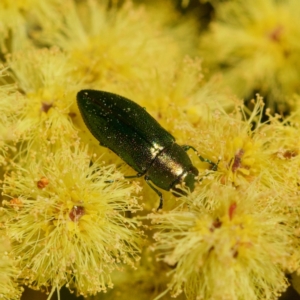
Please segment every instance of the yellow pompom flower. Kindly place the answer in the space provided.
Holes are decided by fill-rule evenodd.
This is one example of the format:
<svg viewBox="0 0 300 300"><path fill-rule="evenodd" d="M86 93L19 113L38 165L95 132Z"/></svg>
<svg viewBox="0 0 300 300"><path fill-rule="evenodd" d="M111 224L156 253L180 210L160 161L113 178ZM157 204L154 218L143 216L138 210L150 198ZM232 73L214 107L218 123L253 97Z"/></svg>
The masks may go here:
<svg viewBox="0 0 300 300"><path fill-rule="evenodd" d="M14 1L6 0L0 0L0 53L5 54L12 53L25 48L32 44L32 41L30 36L32 31L36 30L36 28L40 28L42 24L37 21L42 19L38 18L38 16L42 15L44 19L48 17L55 8L59 5L60 1L56 0L43 1L35 0L18 0Z"/></svg>
<svg viewBox="0 0 300 300"><path fill-rule="evenodd" d="M105 86L112 91L135 89L136 81L145 80L155 67L165 65L165 68L181 55L179 44L172 36L172 30L164 28L162 19L158 22L156 13L151 14L142 7L135 6L130 0L118 5L109 5L109 1L88 1L76 3L72 1L65 1L60 8L69 14L63 14L58 9L45 23L41 20L43 31L37 32L36 39L37 43L45 43L58 46L69 53L71 64L77 66L75 77L84 78L84 83L90 87ZM169 50L163 56L160 50L161 43Z"/></svg>
<svg viewBox="0 0 300 300"><path fill-rule="evenodd" d="M274 110L284 113L288 106L286 100L295 93L299 93L299 66L300 45L298 41L300 37L300 30L298 24L300 9L300 4L298 0L277 1L273 0L233 0L223 2L219 1L215 6L216 18L212 23L209 32L200 38L199 46L201 54L205 59L207 65L213 72L218 71L222 72L227 83L239 97L251 97L255 90L268 99L268 106Z"/></svg>
<svg viewBox="0 0 300 300"><path fill-rule="evenodd" d="M2 84L0 87L0 106L1 110L0 127L0 165L7 165L11 155L16 151L15 143L19 139L21 132L18 128L18 121L22 116L22 111L25 106L24 98L21 93L17 91L17 88L15 84ZM5 76L8 76L7 68L0 66L0 81L4 81Z"/></svg>
<svg viewBox="0 0 300 300"><path fill-rule="evenodd" d="M145 300L154 299L165 291L169 278L168 273L172 268L163 262L156 259L156 254L151 250L151 246L149 245L143 249L141 259L136 269L133 273L131 268L127 266L124 273L116 271L112 273L112 279L115 284L114 288L105 293L106 294L100 293L89 300L108 300L117 299L124 300L128 299L128 295L130 295L130 299L135 300ZM176 299L179 300L186 300L186 296L182 295ZM158 298L166 300L170 298Z"/></svg>
<svg viewBox="0 0 300 300"><path fill-rule="evenodd" d="M75 100L78 87L78 82L70 79L70 73L74 68L67 64L67 55L61 52L57 47L49 49L35 49L31 48L21 52L16 53L8 59L8 69L10 80L13 80L17 89L21 92L24 104L19 110L18 107L19 98L12 102L10 97L6 97L2 101L7 103L10 109L10 114L14 114L18 117L15 122L15 126L18 133L17 141L27 141L26 147L39 149L40 140L48 141L49 145L58 145L67 139L73 141L77 136L77 132L71 121L75 116L70 107L71 107Z"/></svg>
<svg viewBox="0 0 300 300"><path fill-rule="evenodd" d="M102 291L113 287L110 274L114 269L121 270L124 263L134 267L135 262L139 259L141 236L137 228L138 222L134 219L125 218L126 212L140 209L134 196L134 186L128 186L113 166L103 166L97 161L90 167L90 158L87 152L75 145L72 153L68 146L47 155L43 152L31 157L31 161L21 165L16 164L13 172L4 177L4 196L11 198L10 202L5 200L7 217L5 224L7 233L12 242L12 253L19 260L20 278L23 282L33 288L50 290L48 286L52 286L52 292L66 284L71 289L76 289L78 294L87 295ZM107 183L111 179L114 183Z"/></svg>
<svg viewBox="0 0 300 300"><path fill-rule="evenodd" d="M259 185L261 190L269 189L271 187L281 193L292 194L298 189L294 186L286 185L285 174L285 168L282 167L282 163L274 156L275 152L280 150L276 141L276 137L280 128L284 129L285 124L269 124L261 122L264 104L261 97L257 95L257 99L252 101L254 107L251 112L240 102L236 103L236 106L232 113L226 113L219 105L219 109L212 112L208 109L208 117L202 120L193 128L190 126L186 126L186 136L191 137L189 143L193 145L198 150L200 155L218 164L217 172L210 172L213 181L218 181L227 185L232 185L237 187L244 184L248 185L255 181L259 181ZM211 166L196 159L192 160L201 172L200 177L205 169L211 169ZM296 172L296 165L291 161L286 161L286 168L294 168ZM214 193L214 191L208 188L207 193ZM296 132L293 138L296 139ZM206 183L205 179L202 184Z"/></svg>
<svg viewBox="0 0 300 300"><path fill-rule="evenodd" d="M10 255L10 244L8 239L5 235L5 231L1 228L0 235L0 299L5 300L17 300L21 298L22 288L18 287L16 279L19 274L19 272L16 266L16 261ZM1 217L1 223L3 222L2 215Z"/></svg>
<svg viewBox="0 0 300 300"><path fill-rule="evenodd" d="M173 270L169 272L170 280L168 288L174 297L184 292L188 299L233 300L244 299L254 300L265 299L276 299L279 295L288 285L285 275L287 265L293 265L294 269L298 267L296 262L289 264L289 260L293 260L293 253L295 254L298 243L288 217L280 209L276 209L272 204L284 199L277 199L275 193L267 192L258 192L255 184L238 189L227 186L214 184L214 200L190 195L184 202L188 205L188 211L178 208L166 213L150 216L157 232L154 236L156 240L154 248L158 253L159 258L171 266L173 266ZM212 208L205 204L211 201L218 203Z"/></svg>
<svg viewBox="0 0 300 300"><path fill-rule="evenodd" d="M272 166L273 180L272 184L274 187L275 180L281 183L281 189L284 194L293 194L297 195L299 191L300 175L299 171L300 163L300 156L299 125L297 120L297 116L290 117L284 120L281 120L276 117L270 117L270 124L261 128L261 135L263 135L267 153ZM299 205L298 200L294 204L297 208Z"/></svg>

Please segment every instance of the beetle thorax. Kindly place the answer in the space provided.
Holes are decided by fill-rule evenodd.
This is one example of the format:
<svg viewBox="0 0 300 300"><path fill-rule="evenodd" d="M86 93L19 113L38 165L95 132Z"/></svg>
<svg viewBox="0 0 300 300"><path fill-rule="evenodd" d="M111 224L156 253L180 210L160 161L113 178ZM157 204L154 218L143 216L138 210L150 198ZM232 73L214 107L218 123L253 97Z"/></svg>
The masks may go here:
<svg viewBox="0 0 300 300"><path fill-rule="evenodd" d="M192 188L193 184L191 185L196 175L197 169L193 166L191 161L189 157L182 147L175 143L174 143L167 147L156 157L148 170L147 174L150 180L156 185L161 188L165 190L169 190L173 188L177 184L183 181L187 184L189 188Z"/></svg>

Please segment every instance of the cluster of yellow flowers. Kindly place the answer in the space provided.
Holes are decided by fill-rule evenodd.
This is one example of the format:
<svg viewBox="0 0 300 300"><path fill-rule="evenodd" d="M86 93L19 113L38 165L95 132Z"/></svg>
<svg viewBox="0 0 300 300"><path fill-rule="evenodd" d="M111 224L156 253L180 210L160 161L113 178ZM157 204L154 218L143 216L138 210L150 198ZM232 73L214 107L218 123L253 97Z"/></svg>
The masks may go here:
<svg viewBox="0 0 300 300"><path fill-rule="evenodd" d="M3 0L0 4L0 186L1 193L0 222L0 299L11 300L20 299L24 289L41 290L49 300L65 286L73 293L94 299L165 299L244 300L277 299L290 285L286 275L300 273L300 216L298 208L300 201L300 107L300 65L300 28L298 24L300 5L299 0L210 0L210 6L214 13L207 28L200 28L196 16L181 14L173 1L145 1L81 0L15 1ZM76 93L83 88L113 92L133 100L146 109L176 140L179 145L192 145L201 156L217 164L214 170L209 163L200 160L193 151L187 152L199 173L194 191L178 198L163 190L164 208L157 212L159 198L142 179L127 180L124 176L135 174L118 156L100 145L86 127L76 104ZM182 1L187 8L190 1Z"/></svg>

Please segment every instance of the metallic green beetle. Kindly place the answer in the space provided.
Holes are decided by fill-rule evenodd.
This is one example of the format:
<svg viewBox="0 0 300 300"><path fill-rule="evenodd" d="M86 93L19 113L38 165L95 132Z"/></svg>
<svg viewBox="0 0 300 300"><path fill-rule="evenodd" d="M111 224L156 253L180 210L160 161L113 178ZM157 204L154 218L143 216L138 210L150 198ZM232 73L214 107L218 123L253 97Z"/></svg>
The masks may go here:
<svg viewBox="0 0 300 300"><path fill-rule="evenodd" d="M153 186L153 184L162 189L167 191L172 190L176 195L185 193L175 186L183 182L192 192L194 189L195 178L198 174L198 171L193 165L189 157L186 152L189 149L197 150L194 147L186 145L180 146L175 142L175 138L168 132L143 108L134 102L119 95L107 92L94 90L83 90L77 93L77 103L84 121L89 130L100 143L100 145L109 148L137 172L135 176L126 176L126 178L135 178L143 176L148 184L160 196L160 202L158 210L163 207L162 193ZM206 159L199 156L200 159L213 165L212 169L216 171L217 165Z"/></svg>

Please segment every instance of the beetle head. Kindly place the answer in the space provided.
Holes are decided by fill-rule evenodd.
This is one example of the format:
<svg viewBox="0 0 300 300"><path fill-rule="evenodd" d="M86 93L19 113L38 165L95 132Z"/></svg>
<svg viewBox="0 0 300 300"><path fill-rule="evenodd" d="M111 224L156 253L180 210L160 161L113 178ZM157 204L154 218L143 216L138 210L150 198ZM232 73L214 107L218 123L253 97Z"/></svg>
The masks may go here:
<svg viewBox="0 0 300 300"><path fill-rule="evenodd" d="M190 170L185 172L180 178L180 181L173 185L172 190L173 195L177 197L181 195L187 195L187 194L182 188L178 187L176 187L178 183L181 183L191 191L192 193L195 187L195 177L199 175L198 169L193 166L191 166Z"/></svg>

